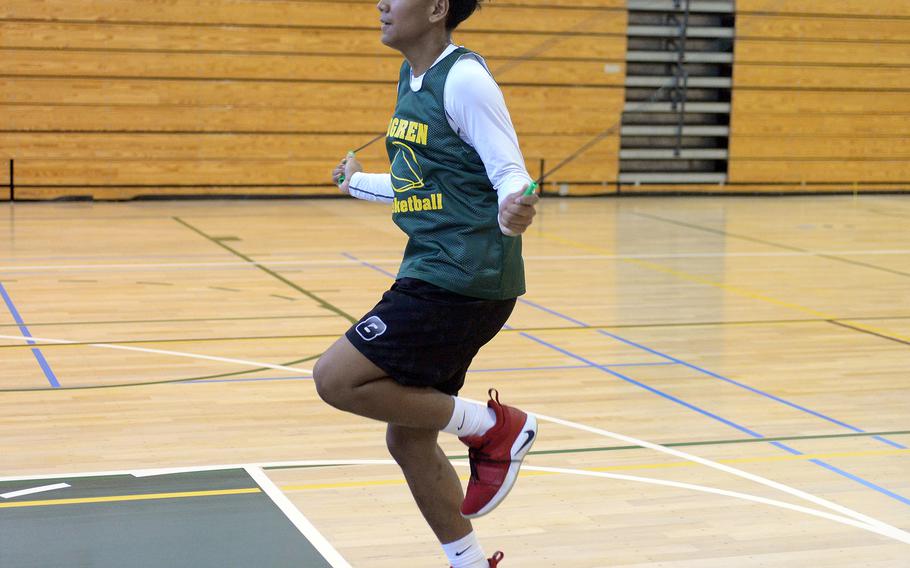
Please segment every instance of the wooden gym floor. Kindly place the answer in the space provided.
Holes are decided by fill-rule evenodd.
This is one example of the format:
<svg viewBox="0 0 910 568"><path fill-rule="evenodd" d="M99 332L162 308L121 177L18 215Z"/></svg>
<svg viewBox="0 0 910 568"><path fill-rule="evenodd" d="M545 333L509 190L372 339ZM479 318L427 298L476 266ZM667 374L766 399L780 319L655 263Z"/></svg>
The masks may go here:
<svg viewBox="0 0 910 568"><path fill-rule="evenodd" d="M524 241L529 288L506 328L476 359L462 395L481 400L490 385L499 388L503 401L543 414L539 441L515 490L498 510L475 523L486 551L504 550L503 568L851 566L896 567L907 561L910 524L910 195L849 196L547 199ZM384 206L348 200L263 200L100 203L0 203L0 493L7 487L45 486L58 479L163 468L194 472L248 469L298 527L304 516L338 557L327 555L329 565L363 568L444 567L446 562L383 447L383 425L333 411L318 400L307 372L319 354L379 298L397 268L404 241ZM67 488L0 501L0 519L14 511L67 508ZM457 461L465 456L457 441L445 438L442 447ZM217 499L196 493L158 493L164 499ZM123 538L74 545L83 548L124 546ZM139 534L132 541L155 541L156 534ZM43 547L39 532L27 546ZM246 531L272 530L253 522Z"/></svg>

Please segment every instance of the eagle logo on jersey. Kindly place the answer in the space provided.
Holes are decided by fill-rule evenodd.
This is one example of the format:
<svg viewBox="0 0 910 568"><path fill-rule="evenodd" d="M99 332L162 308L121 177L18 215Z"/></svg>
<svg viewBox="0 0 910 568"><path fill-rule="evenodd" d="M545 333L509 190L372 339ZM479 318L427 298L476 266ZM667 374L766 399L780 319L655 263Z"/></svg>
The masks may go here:
<svg viewBox="0 0 910 568"><path fill-rule="evenodd" d="M393 188L397 192L401 193L414 189L421 189L425 186L422 169L420 165L414 150L404 143L396 140L391 142L397 149L390 170Z"/></svg>

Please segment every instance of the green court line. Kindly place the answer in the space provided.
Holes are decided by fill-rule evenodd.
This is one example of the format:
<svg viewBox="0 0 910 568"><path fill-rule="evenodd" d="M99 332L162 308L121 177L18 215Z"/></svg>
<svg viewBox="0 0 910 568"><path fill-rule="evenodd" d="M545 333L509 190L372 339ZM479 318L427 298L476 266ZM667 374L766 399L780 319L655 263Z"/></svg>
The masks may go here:
<svg viewBox="0 0 910 568"><path fill-rule="evenodd" d="M210 321L214 322L223 321L244 321L267 320L296 319L325 318L331 318L336 316L327 314L317 314L315 315L262 316L232 317L175 318L171 319L126 320L69 321L59 322L50 322L28 323L29 328L41 326L52 326L75 325L83 326L90 325L106 325L148 323L190 323ZM18 324L13 323L9 324L0 324L0 328L9 327L18 328Z"/></svg>
<svg viewBox="0 0 910 568"><path fill-rule="evenodd" d="M647 213L635 212L635 215L683 227L719 235L729 238L739 239L791 251L798 252L817 257L872 269L906 277L910 277L909 273L877 265L825 253L818 252L790 245L770 241L746 235L737 234L722 230L659 216Z"/></svg>
<svg viewBox="0 0 910 568"><path fill-rule="evenodd" d="M841 434L758 438L751 438L686 442L665 443L660 445L668 447L706 446L794 440L809 440L841 438L899 435L910 434L910 430L903 431L872 432ZM629 446L619 446L576 448L556 450L530 451L527 455L550 455L610 451L637 450L646 449L641 446L631 445ZM326 467L335 467L331 464L323 464L319 465L291 466L280 466L262 467L267 470L278 469L300 469ZM445 456L450 460L459 459L469 459L466 454Z"/></svg>
<svg viewBox="0 0 910 568"><path fill-rule="evenodd" d="M271 369L265 367L254 369L186 378L157 381L151 381L131 383L121 383L104 385L62 386L58 388L50 387L34 388L0 389L0 393L25 392L39 392L50 391L54 392L74 390L102 389L147 386L151 385L172 384L208 379L242 375L269 370ZM322 353L296 360L279 364L283 366L290 366L319 358Z"/></svg>
<svg viewBox="0 0 910 568"><path fill-rule="evenodd" d="M0 503L0 508L19 508L136 501L239 495L263 492L260 487L239 487L241 488L150 493L138 493L38 500L22 500ZM366 482L347 482L299 486L284 485L280 487L282 491L298 491L304 489L318 487L324 488L355 487L374 485L403 484L407 482L400 479ZM870 454L861 452L849 453L788 456L741 458L720 461L729 463L746 461L760 462L801 459L816 459L820 457L858 457ZM591 471L601 471L609 469L646 469L672 467L683 465L696 466L695 462L669 462L653 464L644 464L590 468ZM334 464L286 465L262 466L262 470L307 469L315 469L329 467L349 466L354 464L341 462ZM886 450L882 452L871 452L878 455L894 455L907 452L909 450ZM565 450L560 452L530 452L537 454L576 452L580 450ZM461 459L457 455L448 459ZM682 443L666 445L687 445ZM824 437L842 437L840 436L820 436ZM77 475L70 479L78 479Z"/></svg>
<svg viewBox="0 0 910 568"><path fill-rule="evenodd" d="M799 318L791 319L724 321L646 323L616 324L594 324L587 327L571 326L551 326L515 328L501 332L595 329L617 329L640 328L732 326L787 324L831 322L833 320L821 318ZM77 321L29 323L29 327L75 325L85 326L90 325L131 324L142 323L185 323L211 321L245 321L295 319L320 318L330 318L336 316L327 314L316 315L235 317L219 318L184 318L172 319ZM866 321L903 320L910 319L910 316L872 316L851 318L851 321ZM0 328L18 328L18 324L0 324ZM294 337L321 337L324 335L316 335L310 336L304 335Z"/></svg>
<svg viewBox="0 0 910 568"><path fill-rule="evenodd" d="M729 322L646 324L626 324L601 326L591 325L583 327L579 326L547 326L504 329L501 333L539 332L552 331L607 330L616 329L666 327L679 327L753 325L784 324L797 323L832 323L840 325L836 320L816 319L798 319L796 320L765 320ZM340 337L340 333L325 333L319 334L260 336L223 337L159 339L146 339L115 341L107 341L103 342L113 345L171 343L187 343L217 341L235 341L254 340L336 338ZM94 345L98 342L73 342L69 343L53 343L41 344L42 348ZM14 344L0 344L0 349L13 348L30 348L34 346L26 343L16 343ZM159 323L165 323L167 320L154 320ZM8 327L18 327L14 324Z"/></svg>
<svg viewBox="0 0 910 568"><path fill-rule="evenodd" d="M906 345L910 345L910 341L894 337L880 332L869 330L854 326L834 320L829 320L829 323L865 334L885 339Z"/></svg>
<svg viewBox="0 0 910 568"><path fill-rule="evenodd" d="M240 341L286 339L302 339L330 337L335 338L339 337L340 333L330 334L298 335L264 336L220 337L190 338L156 339L145 339L114 341L90 342L46 343L41 343L40 340L36 340L42 349L46 347L66 347L95 345L102 343L113 345L146 344L187 343L198 343L216 341ZM0 345L0 349L20 347L32 348L36 346L28 343L17 343L13 344Z"/></svg>
<svg viewBox="0 0 910 568"><path fill-rule="evenodd" d="M906 431L872 432L820 435L774 437L719 440L692 442L683 442L660 444L666 447L678 447L720 445L781 441L809 440L862 437L895 435L910 434L910 430ZM615 451L635 449L644 449L640 446L633 445L629 446L620 446L581 448L565 450L532 451L528 454L541 455L606 451Z"/></svg>
<svg viewBox="0 0 910 568"><path fill-rule="evenodd" d="M356 323L357 319L313 293L259 263L222 242L217 240L180 218L175 216L173 219L204 238L228 251L266 273L282 282L318 303L322 307L346 319L353 324Z"/></svg>

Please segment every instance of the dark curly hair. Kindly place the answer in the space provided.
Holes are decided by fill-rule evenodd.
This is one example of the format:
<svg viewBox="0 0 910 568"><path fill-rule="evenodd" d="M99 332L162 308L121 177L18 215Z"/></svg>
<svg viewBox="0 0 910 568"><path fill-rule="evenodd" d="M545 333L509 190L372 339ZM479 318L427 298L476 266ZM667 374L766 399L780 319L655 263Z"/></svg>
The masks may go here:
<svg viewBox="0 0 910 568"><path fill-rule="evenodd" d="M474 13L479 7L481 0L450 0L449 5L449 10L446 22L446 29L450 31L455 29L461 23Z"/></svg>

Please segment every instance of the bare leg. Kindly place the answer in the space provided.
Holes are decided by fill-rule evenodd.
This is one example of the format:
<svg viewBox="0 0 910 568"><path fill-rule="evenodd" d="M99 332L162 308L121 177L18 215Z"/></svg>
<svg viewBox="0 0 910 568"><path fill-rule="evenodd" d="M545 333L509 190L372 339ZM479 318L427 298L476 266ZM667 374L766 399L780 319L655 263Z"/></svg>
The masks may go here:
<svg viewBox="0 0 910 568"><path fill-rule="evenodd" d="M441 543L445 544L459 540L473 531L470 521L460 515L460 506L464 496L460 481L455 470L437 443L438 431L407 427L390 424L387 429L387 445L392 456L401 467L416 503L425 519Z"/></svg>
<svg viewBox="0 0 910 568"><path fill-rule="evenodd" d="M345 336L341 336L318 361L313 371L315 384L320 397L329 404L341 410L388 423L413 428L426 429L437 432L446 426L452 415L454 408L452 397L432 388L402 386L393 380L356 349Z"/></svg>

